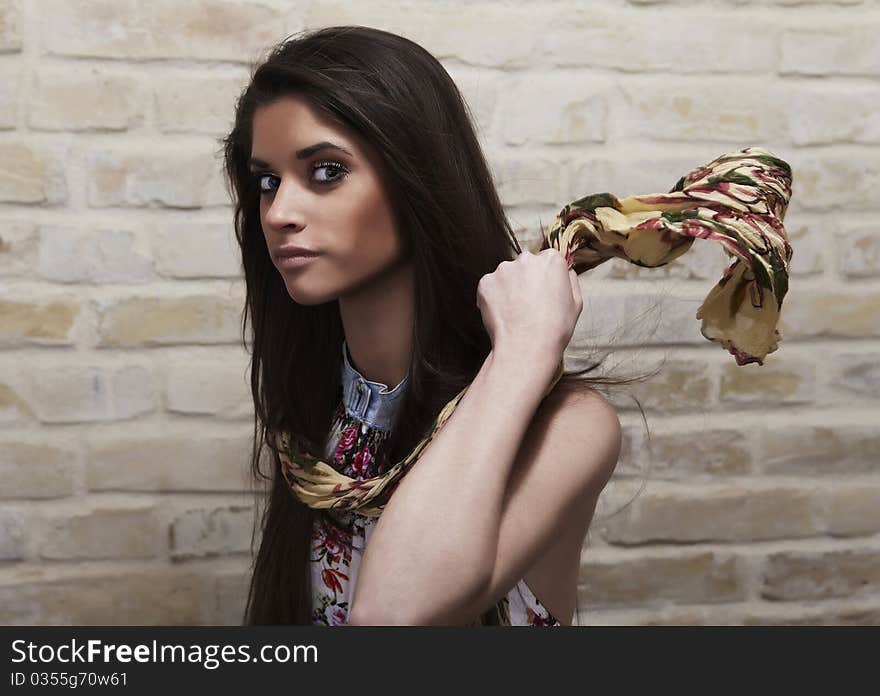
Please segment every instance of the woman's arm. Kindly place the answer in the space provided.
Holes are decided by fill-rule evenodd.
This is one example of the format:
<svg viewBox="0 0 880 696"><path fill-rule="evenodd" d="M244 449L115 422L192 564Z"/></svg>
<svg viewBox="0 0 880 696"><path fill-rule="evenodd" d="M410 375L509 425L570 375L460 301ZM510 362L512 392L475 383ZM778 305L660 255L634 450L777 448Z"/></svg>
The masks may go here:
<svg viewBox="0 0 880 696"><path fill-rule="evenodd" d="M448 420L401 481L378 520L362 560L349 617L349 624L388 625L410 623L417 619L441 623L463 623L476 617L464 615L484 593L493 575L505 491L520 445L561 356L550 354L525 360L514 351L492 351Z"/></svg>

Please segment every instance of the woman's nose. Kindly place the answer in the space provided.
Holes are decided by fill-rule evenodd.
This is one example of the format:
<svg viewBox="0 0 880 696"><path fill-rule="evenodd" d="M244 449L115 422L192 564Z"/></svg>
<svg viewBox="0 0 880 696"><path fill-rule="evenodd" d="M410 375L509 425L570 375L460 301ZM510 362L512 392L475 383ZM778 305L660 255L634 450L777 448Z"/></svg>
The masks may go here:
<svg viewBox="0 0 880 696"><path fill-rule="evenodd" d="M305 224L303 211L304 207L303 194L298 189L296 182L282 180L278 185L271 198L271 202L266 213L266 223L274 227L283 227L291 225L301 226Z"/></svg>

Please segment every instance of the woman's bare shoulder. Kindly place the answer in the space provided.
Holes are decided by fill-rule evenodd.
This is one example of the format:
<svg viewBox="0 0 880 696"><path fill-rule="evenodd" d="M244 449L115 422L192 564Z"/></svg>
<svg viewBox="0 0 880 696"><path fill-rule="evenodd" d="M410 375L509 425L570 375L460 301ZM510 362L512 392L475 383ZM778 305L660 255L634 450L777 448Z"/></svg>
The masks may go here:
<svg viewBox="0 0 880 696"><path fill-rule="evenodd" d="M551 417L566 415L576 418L586 415L591 416L603 416L613 421L619 422L616 409L604 394L595 388L584 385L563 388L557 385L546 398L542 401L537 413Z"/></svg>
<svg viewBox="0 0 880 696"><path fill-rule="evenodd" d="M550 454L558 454L564 450L569 450L568 460L571 451L589 454L592 465L601 471L594 471L593 480L609 478L617 462L622 444L622 430L617 410L604 394L593 388L579 386L575 389L555 389L541 402L527 434L528 439L541 442L542 446L556 451Z"/></svg>

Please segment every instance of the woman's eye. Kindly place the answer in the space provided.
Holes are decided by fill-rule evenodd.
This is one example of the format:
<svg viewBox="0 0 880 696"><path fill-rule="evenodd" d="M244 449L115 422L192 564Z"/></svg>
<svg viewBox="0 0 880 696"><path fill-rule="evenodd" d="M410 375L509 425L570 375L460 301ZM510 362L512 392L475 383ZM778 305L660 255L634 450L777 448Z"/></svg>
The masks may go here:
<svg viewBox="0 0 880 696"><path fill-rule="evenodd" d="M266 194L272 191L271 189L265 188L263 185L264 180L269 179L273 179L278 178L271 175L263 174L255 174L254 177L256 179L259 190L261 194Z"/></svg>
<svg viewBox="0 0 880 696"><path fill-rule="evenodd" d="M317 182L321 184L328 184L335 183L343 179L348 173L347 167L338 162L334 162L328 161L315 164L312 169L313 172L328 169L332 172L341 172L341 174L336 176L331 176L330 178L316 179Z"/></svg>
<svg viewBox="0 0 880 696"><path fill-rule="evenodd" d="M325 171L325 175L312 179L320 185L329 185L337 183L343 179L348 175L349 171L344 165L338 162L332 162L328 161L315 164L311 170L312 172ZM253 177L259 190L262 195L268 195L274 191L274 186L267 181L269 180L275 180L277 185L278 177L274 175L261 173L253 173Z"/></svg>

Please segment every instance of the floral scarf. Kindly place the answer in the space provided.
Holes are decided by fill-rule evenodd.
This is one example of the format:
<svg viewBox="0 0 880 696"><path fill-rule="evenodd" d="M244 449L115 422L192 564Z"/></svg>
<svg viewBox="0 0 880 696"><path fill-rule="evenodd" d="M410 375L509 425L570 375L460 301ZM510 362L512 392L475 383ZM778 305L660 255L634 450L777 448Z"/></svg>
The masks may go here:
<svg viewBox="0 0 880 696"><path fill-rule="evenodd" d="M776 350L782 334L775 328L787 288L792 250L782 223L791 195L791 169L787 163L760 148L752 147L723 155L682 177L669 193L632 196L621 200L609 193L591 194L565 206L553 223L541 249L553 247L565 252L570 267L580 274L615 256L644 267L660 267L688 251L696 238L718 241L734 260L697 310L696 319L702 319L701 332L707 339L718 342L734 356L738 365L756 362L762 366L765 355Z"/></svg>
<svg viewBox="0 0 880 696"><path fill-rule="evenodd" d="M701 334L730 351L739 366L754 362L762 366L765 355L776 350L782 337L776 327L787 288L792 251L782 222L792 194L791 166L762 148L750 147L723 155L681 177L670 192L631 196L620 200L610 192L587 195L564 206L551 225L541 249L554 247L564 254L569 266L579 274L615 256L645 267L661 267L686 252L697 238L718 241L734 259L695 314L702 321ZM378 517L400 480L448 419L467 390L466 386L437 415L427 435L405 458L374 479L354 480L303 450L293 436L282 432L276 439L284 475L293 495L312 508L351 510L366 516ZM503 600L476 623L506 625ZM563 365L561 361L545 396L563 376Z"/></svg>

